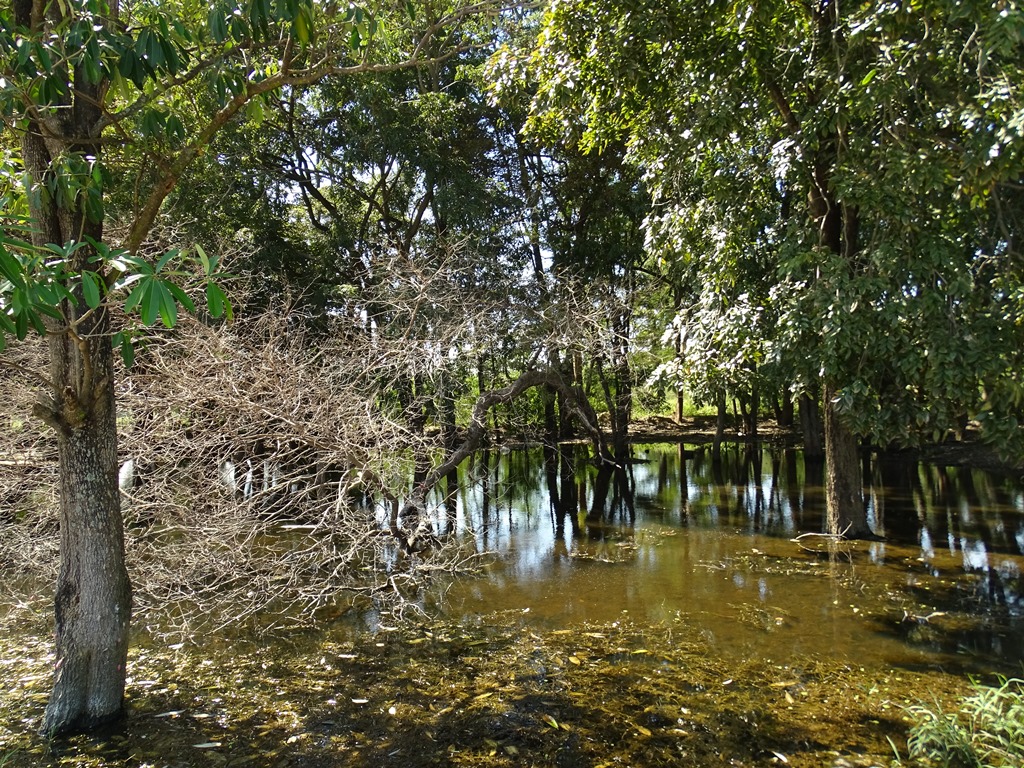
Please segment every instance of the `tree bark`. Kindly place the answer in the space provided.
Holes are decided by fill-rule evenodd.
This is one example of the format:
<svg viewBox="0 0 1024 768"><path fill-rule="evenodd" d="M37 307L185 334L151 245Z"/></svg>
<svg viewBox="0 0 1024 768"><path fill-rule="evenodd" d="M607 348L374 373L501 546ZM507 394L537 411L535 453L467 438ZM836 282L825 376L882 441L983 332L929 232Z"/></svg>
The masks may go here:
<svg viewBox="0 0 1024 768"><path fill-rule="evenodd" d="M820 407L816 398L806 394L801 394L799 401L799 412L803 437L804 451L805 457L812 459L820 459L824 454L823 435L823 430Z"/></svg>
<svg viewBox="0 0 1024 768"><path fill-rule="evenodd" d="M116 718L122 713L131 605L131 588L125 564L124 540L119 491L113 352L109 318L104 305L89 311L79 282L72 279L66 287L76 294L76 302L64 301L59 305L60 319L47 320L51 391L37 405L34 412L56 431L59 465L60 566L55 595L56 664L53 688L40 729L49 736L90 729ZM55 65L76 86L59 117L32 117L21 139L25 169L39 187L44 188L55 157L63 152L95 157L100 155L97 124L101 115L102 85L90 81L80 63L72 75L63 63ZM50 242L62 246L87 236L99 243L103 238L103 222L87 218L80 202L62 206L43 196L30 196L34 246L40 248ZM64 6L29 0L15 4L16 21L36 35L46 34L46 24L59 24ZM91 246L76 251L67 265L69 273L82 272L96 252Z"/></svg>
<svg viewBox="0 0 1024 768"><path fill-rule="evenodd" d="M92 368L103 371L92 394L93 402L80 409L84 416L80 424L60 423L59 434L61 561L55 597L56 666L53 690L42 722L42 731L49 736L91 729L121 715L125 681L131 601L131 588L125 564L124 540L117 476L117 440L110 335L95 335L89 343ZM58 337L51 341L52 367L55 381L67 380L81 373L81 360L69 365L67 338Z"/></svg>
<svg viewBox="0 0 1024 768"><path fill-rule="evenodd" d="M717 392L716 397L717 416L716 423L716 431L713 443L713 450L716 454L720 452L721 446L723 440L726 427L727 415L727 402L724 390Z"/></svg>
<svg viewBox="0 0 1024 768"><path fill-rule="evenodd" d="M857 439L845 426L832 401L831 392L826 388L824 409L826 460L826 513L829 532L847 538L870 538L874 536L868 524L863 496L863 484Z"/></svg>

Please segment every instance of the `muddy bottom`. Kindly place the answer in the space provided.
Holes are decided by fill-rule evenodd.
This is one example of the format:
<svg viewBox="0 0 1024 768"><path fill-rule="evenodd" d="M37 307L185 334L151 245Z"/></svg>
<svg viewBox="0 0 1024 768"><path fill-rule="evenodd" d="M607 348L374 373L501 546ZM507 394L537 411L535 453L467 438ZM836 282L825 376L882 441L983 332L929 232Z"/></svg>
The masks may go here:
<svg viewBox="0 0 1024 768"><path fill-rule="evenodd" d="M248 644L209 638L206 644L134 649L131 653L127 719L101 739L82 737L48 745L35 734L49 685L48 647L40 641L3 645L4 684L0 705L0 762L5 766L121 766L135 768L194 766L594 766L888 766L894 754L889 739L902 749L908 725L903 707L916 702L951 701L966 690L966 679L934 669L870 669L811 657L783 665L757 659L728 664L709 656L695 631L681 622L641 626L622 621L543 632L520 625L521 617L509 612L474 621L381 631L357 641L334 642L327 634L289 635Z"/></svg>

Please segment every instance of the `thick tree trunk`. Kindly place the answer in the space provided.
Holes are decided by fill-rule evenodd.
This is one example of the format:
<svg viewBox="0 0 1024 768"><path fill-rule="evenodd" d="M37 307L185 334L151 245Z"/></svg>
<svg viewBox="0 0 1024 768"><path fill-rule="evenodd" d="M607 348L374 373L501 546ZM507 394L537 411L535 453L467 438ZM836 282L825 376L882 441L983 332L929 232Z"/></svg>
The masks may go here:
<svg viewBox="0 0 1024 768"><path fill-rule="evenodd" d="M122 711L131 606L131 588L125 565L123 526L119 499L113 353L106 312L101 309L78 319L77 334L53 334L49 341L55 400L39 405L36 412L56 429L59 461L61 561L55 596L56 661L54 687L42 722L42 731L50 736L89 729L118 717Z"/></svg>
<svg viewBox="0 0 1024 768"><path fill-rule="evenodd" d="M122 709L131 607L131 589L125 565L124 541L117 480L117 457L113 387L107 385L100 394L104 401L95 405L83 424L59 435L61 560L55 599L56 671L53 689L42 724L42 731L49 735L89 729L120 716ZM102 339L109 349L109 336Z"/></svg>
<svg viewBox="0 0 1024 768"><path fill-rule="evenodd" d="M125 566L124 537L119 495L113 351L109 320L105 307L88 310L79 281L71 279L66 287L76 294L76 302L64 301L59 307L61 317L47 321L51 390L37 404L34 412L56 431L59 465L61 560L55 595L56 659L54 685L40 728L49 736L90 729L118 717L122 713L132 591ZM98 157L100 149L89 137L101 114L103 85L91 82L80 64L73 78L75 86L73 101L63 104L65 120L48 119L45 130L34 119L22 136L22 154L27 172L40 187L48 183L55 155L66 152ZM103 221L88 219L80 207L63 207L42 196L30 197L34 246L63 245L87 236L99 243L103 238ZM44 20L54 21L64 10L38 0L15 4L18 23L42 35ZM87 246L76 251L67 266L70 273L83 271L96 251ZM60 73L71 80L65 67Z"/></svg>
<svg viewBox="0 0 1024 768"><path fill-rule="evenodd" d="M868 525L863 497L863 485L857 439L844 425L830 397L830 393L826 388L824 409L826 460L826 507L829 532L849 538L872 538L873 534Z"/></svg>

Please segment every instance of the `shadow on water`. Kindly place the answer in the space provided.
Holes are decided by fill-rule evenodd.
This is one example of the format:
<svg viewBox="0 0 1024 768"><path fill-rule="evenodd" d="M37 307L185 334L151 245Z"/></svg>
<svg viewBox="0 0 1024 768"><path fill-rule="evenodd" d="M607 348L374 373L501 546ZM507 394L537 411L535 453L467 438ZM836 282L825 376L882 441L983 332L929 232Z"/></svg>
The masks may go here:
<svg viewBox="0 0 1024 768"><path fill-rule="evenodd" d="M582 446L477 455L462 468L456 503L439 505L437 528L465 538L479 551L498 555L483 578L447 584L426 599L426 608L456 618L512 609L523 612L524 624L551 629L626 615L637 621L662 622L681 618L698 628L711 650L734 660L756 655L781 661L809 653L832 658L912 667L939 665L961 671L1001 669L1016 674L1024 657L1024 601L1020 576L1024 557L1024 492L1017 480L982 471L871 458L865 464L865 498L869 519L885 541L844 543L829 550L823 538L797 536L824 532L823 466L805 460L799 451L764 445L738 445L714 452L701 446L636 445L632 463L617 469L595 467Z"/></svg>

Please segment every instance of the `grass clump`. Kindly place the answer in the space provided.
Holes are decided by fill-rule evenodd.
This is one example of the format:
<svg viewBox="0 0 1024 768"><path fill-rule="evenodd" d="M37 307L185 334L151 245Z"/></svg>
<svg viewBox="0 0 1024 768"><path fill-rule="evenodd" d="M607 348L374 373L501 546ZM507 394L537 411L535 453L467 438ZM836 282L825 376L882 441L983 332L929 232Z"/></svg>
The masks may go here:
<svg viewBox="0 0 1024 768"><path fill-rule="evenodd" d="M935 765L959 768L1000 768L1024 766L1024 679L1003 679L997 688L974 683L974 692L963 700L955 712L945 712L922 706L911 707L908 712L918 722L911 730L908 740L909 757Z"/></svg>

